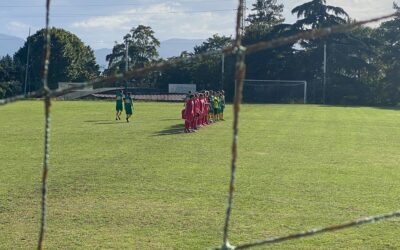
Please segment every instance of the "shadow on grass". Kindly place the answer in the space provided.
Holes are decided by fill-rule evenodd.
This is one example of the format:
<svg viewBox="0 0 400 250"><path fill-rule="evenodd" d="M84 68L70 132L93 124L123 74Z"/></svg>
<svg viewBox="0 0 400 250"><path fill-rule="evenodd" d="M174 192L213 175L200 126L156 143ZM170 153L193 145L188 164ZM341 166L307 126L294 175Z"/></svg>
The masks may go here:
<svg viewBox="0 0 400 250"><path fill-rule="evenodd" d="M320 104L316 106L320 107L337 108L369 108L376 109L393 110L400 110L400 107L398 106L370 106L352 105L332 105L326 104L328 105L322 105Z"/></svg>
<svg viewBox="0 0 400 250"><path fill-rule="evenodd" d="M161 136L168 135L183 134L184 132L184 124L175 124L177 125L173 125L165 129L154 134L154 136Z"/></svg>
<svg viewBox="0 0 400 250"><path fill-rule="evenodd" d="M163 118L165 119L160 119L160 121L179 121L183 119L178 118Z"/></svg>
<svg viewBox="0 0 400 250"><path fill-rule="evenodd" d="M400 107L396 106L391 107L387 106L383 106L379 107L379 106L377 107L370 107L373 108L379 109L390 110L399 111L400 109Z"/></svg>
<svg viewBox="0 0 400 250"><path fill-rule="evenodd" d="M127 123L126 121L122 122L120 121L116 121L114 122L104 122L94 123L94 125L105 125L118 124L116 125L121 124L127 124Z"/></svg>
<svg viewBox="0 0 400 250"><path fill-rule="evenodd" d="M103 122L107 122L111 120L87 120L83 122L90 123L94 123Z"/></svg>
<svg viewBox="0 0 400 250"><path fill-rule="evenodd" d="M125 119L121 118L122 119L118 121L113 119L114 120L88 120L83 122L90 123L91 123L95 125L101 125L118 124L125 124L127 123Z"/></svg>

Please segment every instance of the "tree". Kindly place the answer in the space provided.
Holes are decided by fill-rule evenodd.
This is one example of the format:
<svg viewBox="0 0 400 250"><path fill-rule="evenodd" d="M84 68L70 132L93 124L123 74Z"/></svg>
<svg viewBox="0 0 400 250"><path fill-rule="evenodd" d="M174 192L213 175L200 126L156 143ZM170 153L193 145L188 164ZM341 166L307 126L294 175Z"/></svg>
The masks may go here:
<svg viewBox="0 0 400 250"><path fill-rule="evenodd" d="M50 28L51 46L51 52L49 68L49 75L48 79L50 88L57 88L59 82L80 82L89 80L99 75L99 67L96 63L94 53L90 47L85 45L76 35L62 29L56 28ZM42 86L41 77L43 64L43 60L46 30L42 29L35 34L29 37L27 41L21 49L17 51L14 57L19 69L19 78L22 82L24 78L28 44L30 44L31 48L29 74L30 83L34 90L38 89Z"/></svg>
<svg viewBox="0 0 400 250"><path fill-rule="evenodd" d="M8 55L5 56L1 58L0 59L0 99L10 97L21 93L22 87L20 82L16 80L17 74L17 69L14 61L12 57Z"/></svg>
<svg viewBox="0 0 400 250"><path fill-rule="evenodd" d="M129 46L129 57L131 60L132 67L136 68L139 67L143 67L150 62L157 59L159 55L157 49L160 45L159 41L154 35L154 31L148 26L139 25L138 27L131 29L131 36L127 38Z"/></svg>
<svg viewBox="0 0 400 250"><path fill-rule="evenodd" d="M243 44L246 45L254 44L261 41L271 40L278 37L287 36L292 34L292 26L288 24L284 24L284 19L282 15L284 4L278 4L276 0L257 0L253 5L253 9L254 13L249 15L247 19L250 23L246 30L243 40ZM292 43L272 49L265 50L246 57L247 68L246 77L253 79L290 79L291 77L290 71L288 71L289 64L291 63L294 51Z"/></svg>
<svg viewBox="0 0 400 250"><path fill-rule="evenodd" d="M167 59L169 61L175 61L174 65L165 69L162 74L160 78L158 88L167 91L168 89L168 84L172 83L177 84L195 84L193 75L194 71L194 64L185 62L184 58L189 58L193 56L193 53L184 51L179 56L175 56Z"/></svg>
<svg viewBox="0 0 400 250"><path fill-rule="evenodd" d="M292 14L296 14L298 18L303 18L298 20L297 20L293 27L296 30L305 30L321 28L334 26L347 23L349 18L349 16L345 10L339 7L331 6L326 4L326 0L312 0L296 7L292 10ZM315 39L307 41L302 41L301 43L302 47L310 49L311 48L321 48L322 44L326 42L326 39Z"/></svg>
<svg viewBox="0 0 400 250"><path fill-rule="evenodd" d="M283 22L284 20L282 13L283 11L284 5L282 4L277 4L277 0L257 0L253 5L252 11L256 12L251 14L250 14L246 20L250 23L250 27L252 25L264 25L262 26L272 27Z"/></svg>
<svg viewBox="0 0 400 250"><path fill-rule="evenodd" d="M335 67L340 65L344 61L338 60L340 51L334 48L332 44L345 44L354 42L355 39L352 39L348 34L336 34L328 37L309 40L303 40L299 43L302 48L298 51L297 56L303 62L300 67L302 67L301 71L303 72L302 77L310 82L310 87L309 92L313 94L311 99L315 102L327 101L322 98L326 92L326 90L323 85L323 73L322 68L324 57L324 44L328 44L328 63L329 67L328 68L330 75L328 75L330 82L334 81L335 73L339 72L339 75L343 76L347 76L342 70ZM294 8L291 12L299 18L293 26L293 29L299 31L333 26L347 23L349 21L349 17L345 10L340 7L332 6L326 4L326 0L312 0ZM342 77L336 75L337 79ZM334 49L336 53L332 53ZM340 82L344 82L342 78Z"/></svg>
<svg viewBox="0 0 400 250"><path fill-rule="evenodd" d="M8 55L4 56L5 57L0 58L0 82L6 82L16 80L16 66L14 61L12 57Z"/></svg>
<svg viewBox="0 0 400 250"><path fill-rule="evenodd" d="M367 105L374 104L373 91L373 86L380 80L380 74L376 60L378 56L377 49L380 45L378 41L373 36L373 30L368 27L360 27L348 33L340 34L333 36L327 40L327 48L328 54L327 58L328 72L328 83L327 102L334 104L358 104Z"/></svg>
<svg viewBox="0 0 400 250"><path fill-rule="evenodd" d="M380 41L382 45L380 49L379 54L381 65L380 65L383 72L383 78L377 90L377 94L379 95L378 104L385 105L396 105L400 103L400 84L398 80L400 77L400 63L398 59L400 55L400 29L399 31L400 23L400 18L396 17L395 19L382 23L380 27L375 31L375 37ZM394 9L399 12L399 7L394 3Z"/></svg>
<svg viewBox="0 0 400 250"><path fill-rule="evenodd" d="M214 55L206 57L199 61L196 61L193 66L193 72L194 82L202 89L212 89L217 90L224 86L227 87L225 83L223 83L222 73L222 54L219 53ZM222 36L215 34L204 42L200 45L194 47L194 54L199 54L209 52L217 51L229 46L232 44L232 37ZM226 57L225 63L229 61L231 57ZM204 74L205 71L208 74Z"/></svg>
<svg viewBox="0 0 400 250"><path fill-rule="evenodd" d="M192 56L210 52L214 52L231 45L232 41L231 37L222 36L215 34L199 45L194 47L194 53L185 51L182 52L180 56L168 58L168 61L173 61L173 66L167 68L163 73L160 79L160 84L158 87L162 89L167 89L167 85L170 83L177 83L196 84L199 90L203 89L216 90L220 89L222 84L226 92L228 100L233 94L233 81L232 77L234 74L234 60L235 56L229 56L225 57L225 79L223 84L222 82L223 78L221 73L222 61L222 53L216 53L203 58L199 60L189 60Z"/></svg>
<svg viewBox="0 0 400 250"><path fill-rule="evenodd" d="M223 36L219 36L218 34L214 34L211 38L209 38L204 42L200 45L194 47L194 50L195 54L199 54L212 51L220 50L232 44L232 39L231 37Z"/></svg>
<svg viewBox="0 0 400 250"><path fill-rule="evenodd" d="M119 72L123 72L125 70L126 60L125 61L126 53L126 46L124 43L118 44L116 41L115 44L112 50L112 53L106 56L106 61L108 61L108 68L103 72L107 75L111 75Z"/></svg>
<svg viewBox="0 0 400 250"><path fill-rule="evenodd" d="M132 28L128 34L123 37L123 43L116 42L114 46L111 54L107 55L106 59L108 62L108 68L105 73L109 75L116 73L125 71L126 65L126 44L128 44L128 61L129 69L143 67L154 61L158 58L158 54L157 49L160 45L159 40L154 36L154 32L149 26L139 25L139 26Z"/></svg>
<svg viewBox="0 0 400 250"><path fill-rule="evenodd" d="M246 28L245 38L245 43L250 41L254 43L263 40L272 30L276 26L283 23L284 19L282 14L284 5L282 4L277 4L277 0L257 0L253 5L252 11L255 13L250 14L246 20L250 23Z"/></svg>
<svg viewBox="0 0 400 250"><path fill-rule="evenodd" d="M346 23L349 16L346 11L340 7L331 6L326 4L326 0L312 0L296 7L292 10L292 14L296 14L298 18L304 18L299 20L295 23L295 27L299 29L307 29L312 28L312 29L332 26Z"/></svg>
<svg viewBox="0 0 400 250"><path fill-rule="evenodd" d="M291 79L290 72L288 68L294 54L293 43L271 49L264 50L246 57L246 62L248 66L246 70L246 77L253 79L283 79L287 80ZM248 29L243 39L243 44L246 45L254 44L258 42L271 40L280 37L290 36L293 32L290 24L279 24L267 29L260 30L256 29Z"/></svg>

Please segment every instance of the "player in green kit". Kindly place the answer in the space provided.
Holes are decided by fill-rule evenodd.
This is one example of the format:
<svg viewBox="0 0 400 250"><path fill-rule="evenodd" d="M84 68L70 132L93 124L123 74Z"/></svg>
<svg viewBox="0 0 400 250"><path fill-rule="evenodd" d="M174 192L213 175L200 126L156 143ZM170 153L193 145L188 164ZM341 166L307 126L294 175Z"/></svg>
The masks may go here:
<svg viewBox="0 0 400 250"><path fill-rule="evenodd" d="M117 90L116 95L116 120L120 120L120 116L123 110L123 94L121 90Z"/></svg>
<svg viewBox="0 0 400 250"><path fill-rule="evenodd" d="M224 117L225 101L225 97L223 89L220 93L219 110L220 111L219 115L220 120L224 121Z"/></svg>
<svg viewBox="0 0 400 250"><path fill-rule="evenodd" d="M129 94L125 95L124 99L124 103L126 116L126 121L129 122L129 118L132 116L133 112L133 103L131 95L131 93L127 93Z"/></svg>
<svg viewBox="0 0 400 250"><path fill-rule="evenodd" d="M211 90L208 97L210 99L208 100L209 106L209 112L208 114L210 123L213 123L214 121L214 117L213 115L214 111L213 104L214 96L214 92Z"/></svg>
<svg viewBox="0 0 400 250"><path fill-rule="evenodd" d="M218 116L219 112L218 110L219 108L219 96L218 92L214 92L214 95L212 100L213 114L213 119L214 121L218 121L219 119L219 114Z"/></svg>

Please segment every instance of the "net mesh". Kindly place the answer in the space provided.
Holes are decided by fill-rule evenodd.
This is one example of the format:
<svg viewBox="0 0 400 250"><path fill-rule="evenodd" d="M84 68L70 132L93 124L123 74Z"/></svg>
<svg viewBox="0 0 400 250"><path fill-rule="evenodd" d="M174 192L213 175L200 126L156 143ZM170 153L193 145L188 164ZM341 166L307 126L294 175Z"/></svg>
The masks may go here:
<svg viewBox="0 0 400 250"><path fill-rule="evenodd" d="M200 60L216 54L236 54L235 92L234 103L233 133L231 165L231 170L228 194L228 202L223 230L222 246L214 249L244 249L296 239L307 237L323 233L335 231L370 223L391 219L396 217L400 217L400 211L397 211L382 215L370 216L345 223L337 225L318 228L291 234L242 244L234 246L229 243L229 228L233 206L233 201L235 186L235 177L237 165L237 154L239 130L239 122L240 106L242 101L245 72L246 67L245 60L245 56L265 49L269 49L296 42L303 39L310 39L323 37L334 33L345 32L349 31L359 26L370 23L398 16L398 13L387 15L366 20L343 25L301 32L294 35L261 42L244 47L241 42L243 29L242 25L244 5L244 0L239 0L238 4L236 24L236 37L233 45L218 51L209 52L188 57L178 58L146 67L132 70L122 74L117 74L112 76L99 78L86 82L79 86L74 86L64 89L50 90L47 85L48 72L50 53L49 19L50 13L50 0L46 0L46 43L44 52L43 83L43 88L37 92L33 92L27 95L22 95L0 100L0 105L6 105L6 104L29 98L44 98L45 114L44 155L43 162L41 204L41 221L39 231L38 249L43 249L46 229L46 213L47 175L49 168L50 127L51 103L51 98L62 94L69 93L75 90L102 83L108 83L144 75L150 72L163 70L178 63Z"/></svg>

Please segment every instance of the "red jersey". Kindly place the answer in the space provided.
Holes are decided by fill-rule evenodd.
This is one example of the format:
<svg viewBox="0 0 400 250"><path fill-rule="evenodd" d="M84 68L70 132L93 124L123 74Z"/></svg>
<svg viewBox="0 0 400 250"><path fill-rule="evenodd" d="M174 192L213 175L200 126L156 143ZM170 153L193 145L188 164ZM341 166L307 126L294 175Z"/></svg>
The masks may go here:
<svg viewBox="0 0 400 250"><path fill-rule="evenodd" d="M209 107L208 98L206 98L208 97L204 98L204 113L207 114L208 114Z"/></svg>
<svg viewBox="0 0 400 250"><path fill-rule="evenodd" d="M186 103L185 110L185 115L186 119L188 119L194 116L194 100L189 99Z"/></svg>
<svg viewBox="0 0 400 250"><path fill-rule="evenodd" d="M205 102L204 98L202 98L198 101L200 101L200 113L203 114L205 109Z"/></svg>
<svg viewBox="0 0 400 250"><path fill-rule="evenodd" d="M195 114L199 114L200 112L200 101L197 97L194 101L194 108Z"/></svg>

